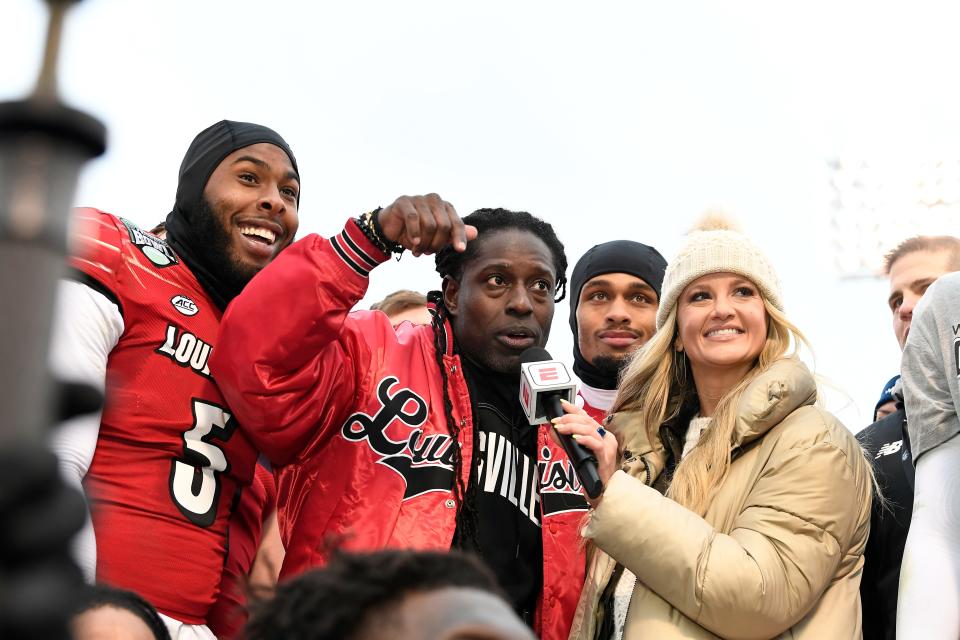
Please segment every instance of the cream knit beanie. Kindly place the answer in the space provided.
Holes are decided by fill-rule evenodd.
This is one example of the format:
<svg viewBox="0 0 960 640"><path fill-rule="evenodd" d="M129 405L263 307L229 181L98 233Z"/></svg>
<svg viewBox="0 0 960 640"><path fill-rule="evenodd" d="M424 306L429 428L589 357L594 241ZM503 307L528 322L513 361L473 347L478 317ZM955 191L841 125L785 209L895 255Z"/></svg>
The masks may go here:
<svg viewBox="0 0 960 640"><path fill-rule="evenodd" d="M662 293L656 319L656 326L658 330L662 327L682 292L691 282L707 274L728 272L742 275L757 285L763 295L779 310L783 311L780 284L772 265L757 245L744 235L738 232L730 221L719 214L707 214L689 234L687 243L667 266L662 287Z"/></svg>

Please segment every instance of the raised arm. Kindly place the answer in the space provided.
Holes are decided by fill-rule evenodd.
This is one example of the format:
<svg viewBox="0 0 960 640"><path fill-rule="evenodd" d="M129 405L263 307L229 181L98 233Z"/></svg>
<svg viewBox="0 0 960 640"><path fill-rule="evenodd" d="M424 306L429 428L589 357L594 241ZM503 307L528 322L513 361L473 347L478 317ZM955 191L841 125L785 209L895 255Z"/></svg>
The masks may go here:
<svg viewBox="0 0 960 640"><path fill-rule="evenodd" d="M387 250L393 243L418 253L430 253L451 242L465 248L468 234L453 208L436 195L399 199L379 213L374 227L370 217L348 221L341 232L327 240L313 234L293 244L248 284L226 311L211 359L211 370L231 408L258 447L276 464L286 464L317 436L316 430L338 423L352 405L354 392L375 356L368 341L370 333L394 334L388 322L377 315L350 316L350 311L367 291L369 272L388 258Z"/></svg>
<svg viewBox="0 0 960 640"><path fill-rule="evenodd" d="M212 372L235 417L257 445L274 464L285 464L304 448L318 423L326 426L342 409L341 405L350 400L369 353L362 330L348 320L348 313L367 291L369 271L388 258L367 239L351 219L341 232L328 240L312 234L294 243L252 280L226 310L210 362Z"/></svg>

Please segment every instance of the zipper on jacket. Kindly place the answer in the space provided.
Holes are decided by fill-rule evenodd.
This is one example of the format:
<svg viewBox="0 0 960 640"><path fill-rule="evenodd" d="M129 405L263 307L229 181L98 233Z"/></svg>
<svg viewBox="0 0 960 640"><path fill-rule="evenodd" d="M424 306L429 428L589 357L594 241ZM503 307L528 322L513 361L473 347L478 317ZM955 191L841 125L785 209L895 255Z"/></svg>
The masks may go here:
<svg viewBox="0 0 960 640"><path fill-rule="evenodd" d="M636 591L636 576L634 576L634 585L630 593L624 617L624 627L618 637L621 638L626 638L625 633L626 623L629 617L629 613L634 595ZM644 485L651 486L652 482L650 466L646 459L642 454L639 457L643 464L644 468ZM618 580L623 580L623 576L622 572ZM626 571L625 566L623 571Z"/></svg>
<svg viewBox="0 0 960 640"><path fill-rule="evenodd" d="M626 627L627 620L629 619L629 613L633 598L636 591L636 576L634 576L634 585L629 597L625 614L624 619L624 626L619 636L617 637L625 639L626 637L625 631ZM621 577L622 580L622 574Z"/></svg>
<svg viewBox="0 0 960 640"><path fill-rule="evenodd" d="M609 595L605 598L601 593L601 601L595 614L595 640L610 640L617 637L625 637L623 632L617 635L615 610L616 590L619 582L623 577L626 568L622 564L617 563L609 582L606 591ZM651 486L651 475L650 465L645 456L638 454L626 459L621 466L624 470L639 461L643 466L643 476L642 480L645 485ZM628 600L624 620L624 629L636 588L636 576L635 583ZM611 632L607 638L602 637L604 630ZM610 625L603 625L609 620Z"/></svg>
<svg viewBox="0 0 960 640"><path fill-rule="evenodd" d="M614 594L617 583L624 570L624 566L614 560L614 566L607 584L599 596L597 606L594 612L594 640L610 640L615 630L614 603Z"/></svg>
<svg viewBox="0 0 960 640"><path fill-rule="evenodd" d="M642 455L638 454L639 455L634 455L626 459L621 465L621 469L628 473L628 467L639 460L643 465L644 476L642 480L645 485L650 486L652 481L650 469L650 466L646 458Z"/></svg>

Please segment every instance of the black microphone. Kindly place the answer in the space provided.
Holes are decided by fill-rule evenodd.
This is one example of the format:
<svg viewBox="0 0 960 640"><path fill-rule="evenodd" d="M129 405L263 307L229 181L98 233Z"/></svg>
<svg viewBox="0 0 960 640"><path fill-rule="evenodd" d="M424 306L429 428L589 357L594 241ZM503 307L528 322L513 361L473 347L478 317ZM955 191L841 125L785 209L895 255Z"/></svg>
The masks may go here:
<svg viewBox="0 0 960 640"><path fill-rule="evenodd" d="M521 377L520 400L530 425L543 424L565 414L562 408L561 399L574 404L576 393L576 386L563 363L552 359L550 355L544 348L532 347L525 350L521 355ZM556 432L562 445L589 497L596 498L600 496L603 486L598 473L596 458L590 450L580 445L570 436Z"/></svg>

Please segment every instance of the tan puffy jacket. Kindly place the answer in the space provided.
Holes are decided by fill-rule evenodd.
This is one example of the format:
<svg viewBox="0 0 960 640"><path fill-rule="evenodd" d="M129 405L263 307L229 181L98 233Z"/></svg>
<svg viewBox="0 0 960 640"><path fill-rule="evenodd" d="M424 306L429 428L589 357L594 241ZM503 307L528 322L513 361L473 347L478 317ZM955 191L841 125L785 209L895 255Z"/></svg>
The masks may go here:
<svg viewBox="0 0 960 640"><path fill-rule="evenodd" d="M740 403L730 471L703 518L672 501L650 487L664 466L665 454L659 441L651 447L638 420L620 413L611 420L631 458L612 476L583 533L595 545L570 638L593 638L596 633L598 602L618 560L638 578L627 613L625 639L710 638L844 640L861 637L859 586L869 525L872 484L870 467L853 435L830 414L814 406L817 386L809 370L795 359L784 359L771 366L747 388Z"/></svg>

